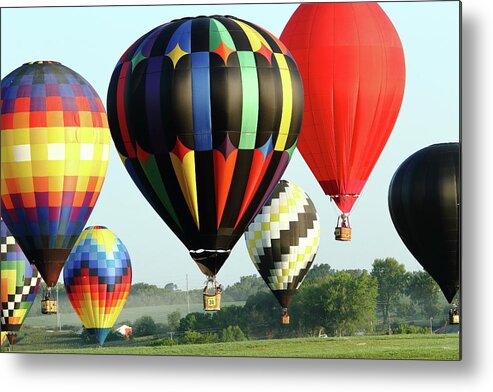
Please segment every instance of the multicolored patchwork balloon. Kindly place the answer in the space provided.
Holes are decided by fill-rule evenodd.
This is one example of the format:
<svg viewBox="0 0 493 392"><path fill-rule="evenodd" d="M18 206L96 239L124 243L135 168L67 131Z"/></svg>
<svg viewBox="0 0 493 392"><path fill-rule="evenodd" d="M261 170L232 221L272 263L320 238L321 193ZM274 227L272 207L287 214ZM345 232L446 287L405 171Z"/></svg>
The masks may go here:
<svg viewBox="0 0 493 392"><path fill-rule="evenodd" d="M102 102L90 84L77 73L59 63L51 61L39 61L25 64L6 76L1 82L1 201L2 217L30 262L36 265L48 287L53 287L56 283L65 260L83 228L98 198L104 179L108 163L109 151L109 133L106 114Z"/></svg>
<svg viewBox="0 0 493 392"><path fill-rule="evenodd" d="M15 338L15 333L19 331L34 301L40 286L41 277L35 267L30 264L14 238L8 230L2 219L0 223L1 227L0 288L1 307L0 322L0 330L6 333L12 345Z"/></svg>
<svg viewBox="0 0 493 392"><path fill-rule="evenodd" d="M261 207L281 177L296 146L303 113L303 88L296 64L284 45L269 32L249 22L230 16L202 16L171 21L154 29L139 39L123 54L112 75L108 93L108 114L112 137L128 172L147 200L188 249L204 275L214 277L229 255L232 248Z"/></svg>
<svg viewBox="0 0 493 392"><path fill-rule="evenodd" d="M318 214L312 201L306 193L297 185L291 181L281 180L270 197L254 220L249 226L245 234L246 243L252 261L262 277L276 297L287 315L287 309L295 292L299 287L312 264L318 250L320 235L320 224Z"/></svg>
<svg viewBox="0 0 493 392"><path fill-rule="evenodd" d="M64 283L69 300L88 332L94 335L102 346L122 309L130 292L132 273L130 258L126 247L116 235L104 226L95 226L84 229L70 254L64 268Z"/></svg>

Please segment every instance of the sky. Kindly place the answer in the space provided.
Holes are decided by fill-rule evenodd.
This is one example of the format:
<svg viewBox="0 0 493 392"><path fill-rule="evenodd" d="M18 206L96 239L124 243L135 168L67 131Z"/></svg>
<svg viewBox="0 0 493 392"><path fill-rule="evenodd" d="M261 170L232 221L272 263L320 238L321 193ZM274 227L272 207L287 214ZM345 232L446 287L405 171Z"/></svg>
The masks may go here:
<svg viewBox="0 0 493 392"><path fill-rule="evenodd" d="M394 257L409 270L421 270L420 266L402 242L391 221L387 203L388 188L394 172L405 159L418 150L435 143L459 141L459 2L396 2L380 4L393 23L402 41L406 63L406 84L402 108L389 140L350 216L354 239L349 243L335 241L332 235L339 211L324 193L297 150L283 177L296 183L308 193L318 210L321 222L321 241L315 264L327 263L336 269L369 269L376 258ZM138 38L153 28L173 19L188 16L223 14L236 16L259 25L278 36L298 4L284 4L177 6L22 8L1 10L1 78L26 62L36 60L56 60L76 71L91 83L105 104L109 81L115 65L122 53ZM110 154L110 162L102 192L87 225L105 225L121 238L130 253L133 269L133 282L147 282L161 287L170 281L185 289L187 274L190 288L200 288L206 280L188 254L187 250L148 204L128 175L112 143ZM233 284L242 276L258 273L249 257L244 240L240 239L216 278L225 285Z"/></svg>

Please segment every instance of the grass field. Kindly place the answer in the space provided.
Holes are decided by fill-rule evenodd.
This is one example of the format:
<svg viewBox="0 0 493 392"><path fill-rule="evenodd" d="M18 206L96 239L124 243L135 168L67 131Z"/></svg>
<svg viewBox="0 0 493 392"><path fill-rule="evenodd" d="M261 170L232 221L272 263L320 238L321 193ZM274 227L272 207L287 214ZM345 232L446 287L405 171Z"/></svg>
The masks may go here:
<svg viewBox="0 0 493 392"><path fill-rule="evenodd" d="M429 360L460 360L458 335L408 335L347 337L322 339L318 338L307 338L272 340L262 340L208 344L197 344L153 347L149 345L151 340L144 338L133 339L128 341L107 342L104 347L94 347L94 344L83 344L80 338L67 331L57 332L51 332L51 336L46 336L47 332L37 329L32 329L19 336L19 341L15 348L15 352L95 354L165 355L170 356L216 356L322 358L412 359Z"/></svg>

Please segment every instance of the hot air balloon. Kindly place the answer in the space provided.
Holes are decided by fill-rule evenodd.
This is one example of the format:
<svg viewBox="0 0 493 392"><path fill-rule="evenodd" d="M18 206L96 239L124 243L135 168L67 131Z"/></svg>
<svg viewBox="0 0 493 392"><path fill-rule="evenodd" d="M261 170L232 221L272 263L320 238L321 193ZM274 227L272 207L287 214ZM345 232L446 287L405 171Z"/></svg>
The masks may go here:
<svg viewBox="0 0 493 392"><path fill-rule="evenodd" d="M7 338L7 332L1 331L0 332L0 347L6 342Z"/></svg>
<svg viewBox="0 0 493 392"><path fill-rule="evenodd" d="M302 119L303 97L302 83L294 61L280 41L267 31L246 21L228 16L200 17L176 20L157 27L139 39L123 54L112 75L108 93L108 115L112 137L129 174L147 200L187 248L203 273L216 285L215 277L235 244L274 188L286 168L296 144Z"/></svg>
<svg viewBox="0 0 493 392"><path fill-rule="evenodd" d="M17 335L30 309L39 289L41 278L36 268L29 263L21 249L11 234L2 219L0 223L1 227L0 292L1 303L0 330L6 335L2 335L2 340L8 338L12 349Z"/></svg>
<svg viewBox="0 0 493 392"><path fill-rule="evenodd" d="M45 299L49 299L51 289L57 282L61 270L67 257L84 226L98 198L104 180L109 158L109 133L106 114L102 102L91 85L77 73L57 62L49 61L39 61L22 65L4 78L1 84L1 196L2 217L30 262L35 264L48 288ZM56 307L50 310L51 305L56 305L55 300L44 301L43 310L48 313L56 312Z"/></svg>
<svg viewBox="0 0 493 392"><path fill-rule="evenodd" d="M388 201L391 218L398 233L405 245L421 265L431 276L440 287L450 304L460 287L460 147L459 143L440 143L424 148L413 154L400 165L392 178L389 189Z"/></svg>
<svg viewBox="0 0 493 392"><path fill-rule="evenodd" d="M130 259L127 249L120 239L111 231L103 226L93 226L85 229L81 234L70 254L65 265L63 276L67 295L72 305L88 332L96 337L100 345L102 345L121 311L128 297L131 287L132 272Z"/></svg>
<svg viewBox="0 0 493 392"><path fill-rule="evenodd" d="M297 185L291 181L281 180L266 203L245 232L245 239L250 256L255 266L263 279L277 298L283 309L282 320L283 324L289 324L288 308L293 295L300 286L315 258L318 249L320 236L320 224L318 214L312 201L306 193Z"/></svg>
<svg viewBox="0 0 493 392"><path fill-rule="evenodd" d="M298 149L322 188L342 213L338 219L335 234L337 240L351 240L351 230L348 216L355 202L358 198L392 131L400 109L403 96L405 80L405 65L403 51L399 37L393 25L385 13L376 2L361 3L339 3L301 4L289 20L281 36L282 42L287 46L297 63L304 85L305 101L303 123L298 145Z"/></svg>

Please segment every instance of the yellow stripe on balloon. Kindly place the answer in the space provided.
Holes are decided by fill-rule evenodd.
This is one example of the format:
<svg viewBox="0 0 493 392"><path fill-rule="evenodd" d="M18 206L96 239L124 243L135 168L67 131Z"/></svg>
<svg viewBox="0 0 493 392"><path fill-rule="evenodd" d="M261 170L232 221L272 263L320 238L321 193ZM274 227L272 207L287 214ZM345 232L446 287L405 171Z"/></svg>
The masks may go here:
<svg viewBox="0 0 493 392"><path fill-rule="evenodd" d="M289 133L291 123L292 113L293 95L291 77L289 69L284 55L279 53L273 53L278 64L280 73L283 93L282 112L279 133L274 149L277 151L284 151Z"/></svg>
<svg viewBox="0 0 493 392"><path fill-rule="evenodd" d="M239 20L231 19L235 22L240 26L246 35L254 52L261 49L262 44L272 51L271 47L265 39L256 31L251 27L245 23Z"/></svg>
<svg viewBox="0 0 493 392"><path fill-rule="evenodd" d="M181 189L191 214L198 228L200 228L198 209L195 168L195 160L194 151L191 151L183 156L183 163L175 153L170 153L170 156L175 173Z"/></svg>

